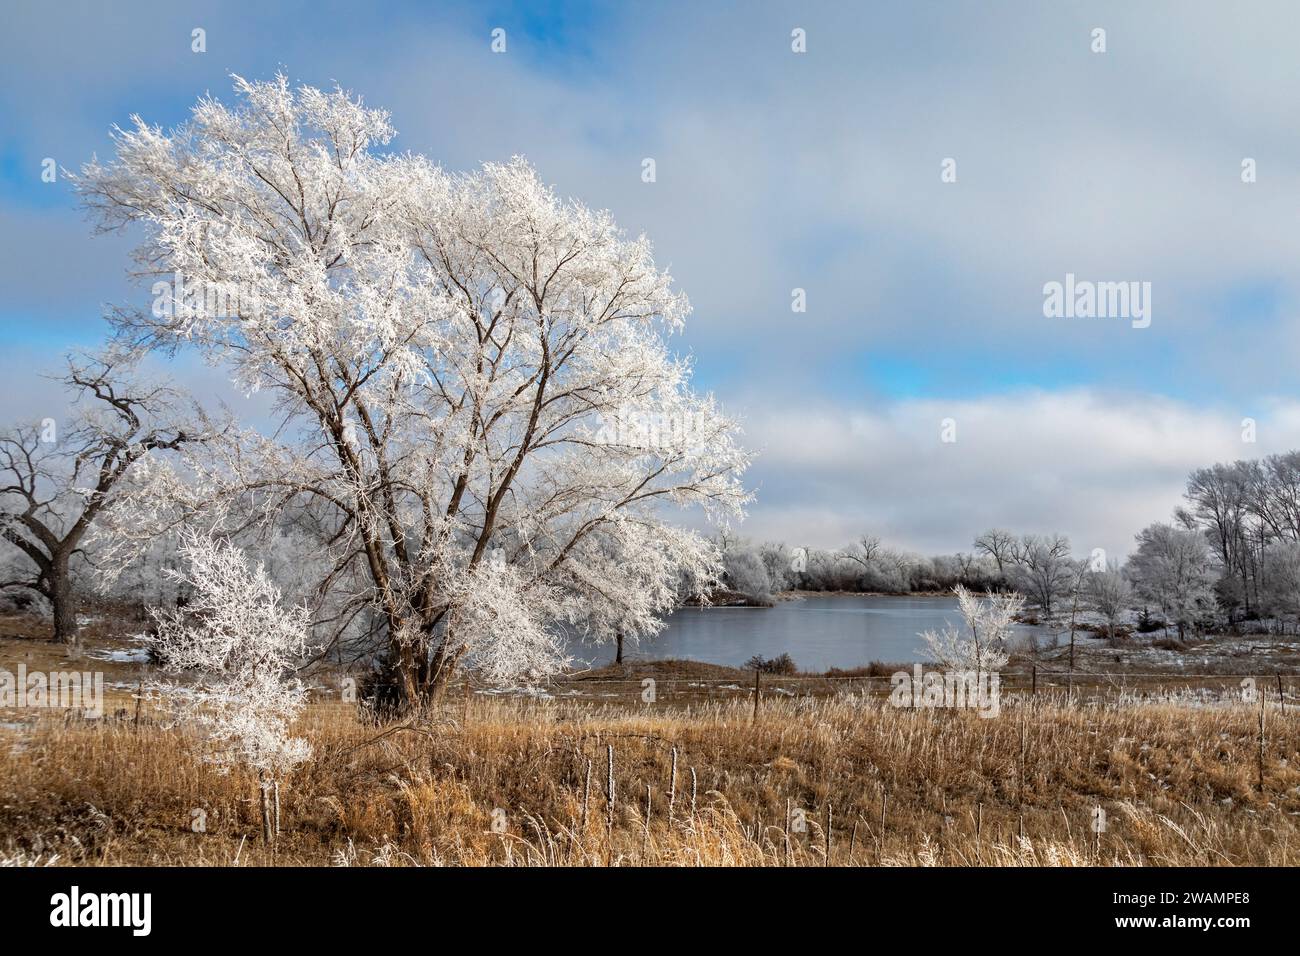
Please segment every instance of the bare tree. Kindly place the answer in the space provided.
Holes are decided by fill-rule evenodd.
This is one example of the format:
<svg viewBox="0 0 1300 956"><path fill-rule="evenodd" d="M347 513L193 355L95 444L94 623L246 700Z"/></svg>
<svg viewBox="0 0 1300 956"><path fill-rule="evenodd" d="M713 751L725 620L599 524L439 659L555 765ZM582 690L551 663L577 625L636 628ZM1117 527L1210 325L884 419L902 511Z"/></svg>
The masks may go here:
<svg viewBox="0 0 1300 956"><path fill-rule="evenodd" d="M1016 552L1012 575L1019 589L1041 608L1046 616L1050 618L1057 600L1069 594L1077 575L1077 570L1071 558L1069 538L1059 534L1049 536L1026 535L1021 539Z"/></svg>
<svg viewBox="0 0 1300 956"><path fill-rule="evenodd" d="M1015 561L1019 553L1020 541L1015 535L1002 529L993 528L978 536L973 543L974 548L992 558L996 564L999 577L1006 578L1007 566Z"/></svg>
<svg viewBox="0 0 1300 956"><path fill-rule="evenodd" d="M965 586L969 587L978 568L980 560L975 554L967 552L958 552L952 557L957 568L961 583Z"/></svg>
<svg viewBox="0 0 1300 956"><path fill-rule="evenodd" d="M1091 572L1086 576L1085 585L1087 598L1092 607L1106 620L1109 642L1115 643L1116 629L1125 612L1132 604L1133 588L1123 573L1116 568L1109 568L1105 570Z"/></svg>
<svg viewBox="0 0 1300 956"><path fill-rule="evenodd" d="M72 392L77 412L60 435L56 422L18 426L0 435L0 537L19 551L27 562L17 575L0 582L0 588L24 588L45 598L51 606L55 641L77 643L79 599L73 581L72 566L96 520L112 507L125 477L147 455L205 439L209 433L200 411L193 405L189 426L178 423L187 403L173 387L137 381L130 356L110 350L99 355L70 358L63 382Z"/></svg>
<svg viewBox="0 0 1300 956"><path fill-rule="evenodd" d="M841 553L845 559L860 566L866 570L873 570L876 562L882 555L883 544L878 536L864 534L853 544L845 548Z"/></svg>
<svg viewBox="0 0 1300 956"><path fill-rule="evenodd" d="M1261 487L1250 478L1252 469L1243 461L1230 464L1220 464L1197 470L1189 476L1185 496L1188 500L1190 517L1206 532L1224 571L1226 587L1221 587L1221 593L1230 607L1240 604L1248 616L1251 611L1251 575L1256 569L1250 545L1249 525L1251 513L1249 491L1252 486Z"/></svg>
<svg viewBox="0 0 1300 956"><path fill-rule="evenodd" d="M1074 667L1078 613L1083 595L1084 582L1088 569L1088 561L1069 561L1070 580L1069 591L1071 602L1069 628L1069 665L1072 673Z"/></svg>

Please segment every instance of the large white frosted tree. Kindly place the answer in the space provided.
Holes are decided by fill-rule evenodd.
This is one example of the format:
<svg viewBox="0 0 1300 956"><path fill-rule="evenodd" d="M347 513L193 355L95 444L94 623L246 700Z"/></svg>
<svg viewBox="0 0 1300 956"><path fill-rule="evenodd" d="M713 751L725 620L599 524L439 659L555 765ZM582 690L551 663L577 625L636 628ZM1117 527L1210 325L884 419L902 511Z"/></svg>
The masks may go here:
<svg viewBox="0 0 1300 956"><path fill-rule="evenodd" d="M103 228L141 226L140 269L157 280L153 309L117 315L121 336L140 347L194 347L249 389L271 390L285 419L277 430L246 438L219 463L190 466L186 481L160 467L138 489L136 518L155 513L159 496L192 497L191 505L254 501L264 515L305 504L327 524L335 569L321 585L341 587L381 619L397 692L408 705L436 695L460 663L477 659L497 676L547 673L561 663L552 625L590 619L606 572L625 565L645 570L638 583L657 593L682 570L717 561L702 536L668 530L662 519L668 509L698 507L711 518L739 515L747 496L739 480L749 460L732 421L689 387L690 366L667 347L690 308L654 260L647 239L626 237L607 214L557 197L522 159L453 175L418 155L379 153L394 134L386 115L343 93L291 88L281 76L271 83L236 80L237 105L202 99L187 124L169 132L137 122L115 135L116 157L84 167L78 186ZM615 534L617 549L594 544Z"/></svg>

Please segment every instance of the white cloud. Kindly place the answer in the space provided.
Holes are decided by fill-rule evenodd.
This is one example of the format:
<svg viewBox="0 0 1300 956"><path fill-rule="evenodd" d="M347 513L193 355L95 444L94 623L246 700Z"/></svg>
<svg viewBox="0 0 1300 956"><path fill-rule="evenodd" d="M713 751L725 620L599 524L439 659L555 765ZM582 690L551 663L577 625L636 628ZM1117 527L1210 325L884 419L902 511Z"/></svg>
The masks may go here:
<svg viewBox="0 0 1300 956"><path fill-rule="evenodd" d="M828 406L751 409L746 425L749 438L763 452L752 473L761 493L741 531L748 536L820 547L842 546L859 532L875 533L898 545L929 553L968 550L975 535L990 526L1004 526L1021 533L1059 531L1069 534L1080 554L1100 546L1116 557L1128 552L1135 534L1149 522L1170 519L1190 471L1217 461L1249 458L1300 446L1300 401L1271 402L1258 413L1257 443L1243 443L1240 411L1198 408L1157 396L1108 394L1083 389L1057 393L1027 392L958 401L909 400L871 409L838 409ZM957 441L941 442L941 421L955 419Z"/></svg>
<svg viewBox="0 0 1300 956"><path fill-rule="evenodd" d="M697 308L683 341L728 408L749 408L749 441L766 451L753 473L760 492L745 533L833 546L866 529L926 551L962 549L987 524L1053 531L1122 553L1137 530L1177 505L1185 472L1205 463L1300 445L1300 406L1291 397L1299 338L1300 202L1300 87L1291 81L1300 26L1288 3L996 4L876 7L749 3L743 11L706 4L667 5L651 17L631 6L569 27L584 56L534 41L511 21L510 53L492 56L480 15L409 12L359 22L348 6L323 4L311 29L298 29L301 11L259 4L140 9L131 17L91 7L73 13L20 4L0 42L0 99L20 161L51 153L69 168L108 148L107 128L133 110L168 125L205 89L228 97L227 70L263 78L281 66L297 81L342 84L392 112L400 148L422 151L455 169L524 152L560 192L609 209L630 232L646 231ZM0 274L13 306L62 322L122 298L108 267L127 268L121 242L92 239L80 216L24 205L0 196L0 235L14 252ZM1071 272L1088 279L1153 281L1154 315L1150 330L1041 317L1041 285ZM984 397L864 405L852 396L883 387L861 368L863 357L896 354L942 371L913 391L974 395L980 356L996 354L1007 371ZM50 402L28 356L63 340L57 327L6 358L0 400L12 413ZM1007 393L1005 381L1046 381L1129 388ZM1245 317L1233 299L1262 284L1277 303ZM209 54L190 55L187 31L196 22L208 27ZM1260 419L1259 446L1241 445L1238 422L1246 414ZM808 54L789 53L791 18L808 30ZM1109 53L1088 53L1089 30L1107 27ZM957 419L957 445L938 443L938 420ZM958 159L958 183L939 183L939 160ZM1258 159L1259 183L1239 182L1242 157ZM791 316L792 287L807 289L809 313ZM642 157L657 158L659 182L640 182Z"/></svg>

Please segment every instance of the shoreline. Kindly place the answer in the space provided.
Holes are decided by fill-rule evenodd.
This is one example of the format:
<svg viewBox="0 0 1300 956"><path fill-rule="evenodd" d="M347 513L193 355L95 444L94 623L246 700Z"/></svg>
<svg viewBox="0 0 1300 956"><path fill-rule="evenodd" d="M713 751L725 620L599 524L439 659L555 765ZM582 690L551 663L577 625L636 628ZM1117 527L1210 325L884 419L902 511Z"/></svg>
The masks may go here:
<svg viewBox="0 0 1300 956"><path fill-rule="evenodd" d="M922 597L952 597L952 591L920 591L904 592L882 591L820 591L800 589L792 589L776 593L770 602L763 602L736 592L722 592L721 596L707 604L701 603L698 597L692 598L677 605L677 609L686 608L771 608L780 603L812 597L884 597L899 598Z"/></svg>

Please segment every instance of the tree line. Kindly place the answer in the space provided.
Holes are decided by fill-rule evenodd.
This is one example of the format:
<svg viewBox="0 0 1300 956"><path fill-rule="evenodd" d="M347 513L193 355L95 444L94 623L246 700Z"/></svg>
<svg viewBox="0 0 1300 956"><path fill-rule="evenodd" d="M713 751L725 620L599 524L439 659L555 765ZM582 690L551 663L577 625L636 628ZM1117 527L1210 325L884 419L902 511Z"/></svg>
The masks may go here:
<svg viewBox="0 0 1300 956"><path fill-rule="evenodd" d="M1050 620L1085 610L1101 616L1112 638L1131 616L1177 629L1181 639L1190 631L1262 621L1283 627L1300 623L1300 451L1200 468L1188 475L1183 504L1175 509L1171 521L1153 523L1136 534L1134 548L1122 565L1098 552L1077 556L1064 534L1019 534L997 527L976 536L969 551L926 557L887 546L877 536L865 535L839 549L804 549L781 543L755 543L723 532L717 537L724 565L723 585L757 603L770 603L783 591L892 593L948 592L958 587L977 591L1020 592L1034 612Z"/></svg>

